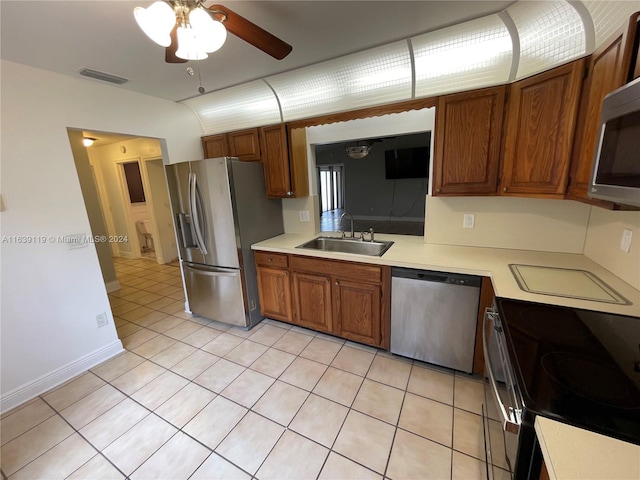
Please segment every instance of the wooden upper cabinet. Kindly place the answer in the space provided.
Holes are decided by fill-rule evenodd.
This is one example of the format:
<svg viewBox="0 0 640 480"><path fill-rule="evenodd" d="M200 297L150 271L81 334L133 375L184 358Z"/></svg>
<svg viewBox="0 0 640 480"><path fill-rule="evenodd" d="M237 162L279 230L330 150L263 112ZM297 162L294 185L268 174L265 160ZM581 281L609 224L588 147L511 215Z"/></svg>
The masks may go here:
<svg viewBox="0 0 640 480"><path fill-rule="evenodd" d="M227 134L217 134L219 135L214 135L202 137L203 147L205 158L215 158L229 156L229 147L227 141Z"/></svg>
<svg viewBox="0 0 640 480"><path fill-rule="evenodd" d="M496 194L497 188L506 86L496 87L440 97L437 107L435 159L433 169L434 180L433 195L451 195Z"/></svg>
<svg viewBox="0 0 640 480"><path fill-rule="evenodd" d="M511 85L507 111L503 161L502 194L511 195L540 196L561 198L566 190L577 114L585 63L584 58L517 82Z"/></svg>
<svg viewBox="0 0 640 480"><path fill-rule="evenodd" d="M283 124L260 128L260 135L267 197L283 198L292 196L290 169L288 154L287 135L286 126Z"/></svg>
<svg viewBox="0 0 640 480"><path fill-rule="evenodd" d="M634 40L637 30L638 14L633 14L627 27L621 28L616 32L598 49L591 55L582 95L572 158L571 175L568 198L584 200L603 206L612 206L607 202L598 201L589 199L587 191L600 132L600 119L602 103L605 96L612 91L620 87L631 77L632 63L632 52L634 48Z"/></svg>
<svg viewBox="0 0 640 480"><path fill-rule="evenodd" d="M287 198L308 196L308 177L306 149L306 136L304 128L289 130L285 124L260 128L261 147L265 178L267 197L276 198Z"/></svg>
<svg viewBox="0 0 640 480"><path fill-rule="evenodd" d="M229 146L229 152L230 156L236 157L244 161L260 161L261 157L260 151L259 130L255 128L227 133L227 139Z"/></svg>
<svg viewBox="0 0 640 480"><path fill-rule="evenodd" d="M630 80L640 78L640 12L636 12L631 18L629 26L629 36L626 43L627 48L629 48L629 41L632 40L631 45L631 70L632 72Z"/></svg>

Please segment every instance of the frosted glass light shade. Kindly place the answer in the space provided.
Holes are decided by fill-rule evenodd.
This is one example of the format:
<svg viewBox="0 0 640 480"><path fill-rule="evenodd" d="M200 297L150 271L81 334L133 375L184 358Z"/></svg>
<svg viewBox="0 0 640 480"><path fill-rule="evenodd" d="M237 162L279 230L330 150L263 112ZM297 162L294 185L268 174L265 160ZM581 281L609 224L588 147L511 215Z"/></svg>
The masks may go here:
<svg viewBox="0 0 640 480"><path fill-rule="evenodd" d="M175 54L178 57L187 60L199 60L206 59L208 55L198 42L195 30L189 26L185 27L178 27L177 32L178 48Z"/></svg>
<svg viewBox="0 0 640 480"><path fill-rule="evenodd" d="M189 13L189 22L192 28L198 48L208 53L216 52L225 43L227 36L227 31L221 22L215 20L206 12L201 8L197 8Z"/></svg>
<svg viewBox="0 0 640 480"><path fill-rule="evenodd" d="M417 97L441 94L448 92L466 90L505 83L508 79L511 67L513 44L510 34L498 15L493 15L418 36L411 39L415 61L415 89Z"/></svg>
<svg viewBox="0 0 640 480"><path fill-rule="evenodd" d="M640 10L640 2L636 1L619 1L583 0L582 2L587 9L593 21L595 33L595 48L598 48L604 44L612 34L614 34L622 25L626 25L632 13L636 11Z"/></svg>
<svg viewBox="0 0 640 480"><path fill-rule="evenodd" d="M269 77L265 80L272 86L281 103L285 122L287 121L335 112L352 110L378 104L384 104L410 99L412 78L411 63L407 42L401 41L387 45Z"/></svg>
<svg viewBox="0 0 640 480"><path fill-rule="evenodd" d="M584 55L586 51L584 25L577 11L566 1L548 1L517 2L508 8L507 12L516 25L520 41L520 58L516 78L520 79L565 63Z"/></svg>
<svg viewBox="0 0 640 480"><path fill-rule="evenodd" d="M253 127L276 124L282 122L278 102L273 92L263 80L258 80L191 98L181 102L192 110L200 120L204 135L208 135Z"/></svg>
<svg viewBox="0 0 640 480"><path fill-rule="evenodd" d="M170 34L176 22L176 17L172 8L166 3L162 1L157 1L147 8L139 7L134 8L134 16L138 24L145 34L156 43L167 48L171 43L171 39Z"/></svg>

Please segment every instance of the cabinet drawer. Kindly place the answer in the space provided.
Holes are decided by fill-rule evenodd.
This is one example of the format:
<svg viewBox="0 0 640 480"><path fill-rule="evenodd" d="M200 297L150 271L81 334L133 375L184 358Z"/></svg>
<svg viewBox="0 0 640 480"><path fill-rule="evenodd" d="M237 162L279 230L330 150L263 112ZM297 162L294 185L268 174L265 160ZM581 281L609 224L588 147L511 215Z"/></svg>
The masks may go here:
<svg viewBox="0 0 640 480"><path fill-rule="evenodd" d="M256 263L257 265L273 267L288 268L288 257L286 254L282 254L263 252L255 252L254 254Z"/></svg>
<svg viewBox="0 0 640 480"><path fill-rule="evenodd" d="M361 264L350 262L335 261L331 260L306 257L296 256L291 255L291 266L294 270L311 272L331 275L335 277L361 281L369 283L380 283L382 280L382 267L371 265Z"/></svg>

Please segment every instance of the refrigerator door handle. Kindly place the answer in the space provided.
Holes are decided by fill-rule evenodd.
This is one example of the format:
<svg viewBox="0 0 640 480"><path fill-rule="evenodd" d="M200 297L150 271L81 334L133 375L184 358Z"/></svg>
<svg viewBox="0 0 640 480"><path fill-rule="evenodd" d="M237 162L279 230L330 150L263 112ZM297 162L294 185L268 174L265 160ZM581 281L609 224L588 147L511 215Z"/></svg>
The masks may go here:
<svg viewBox="0 0 640 480"><path fill-rule="evenodd" d="M191 265L183 264L184 268L193 272L200 275L212 276L216 277L221 276L234 276L238 274L239 270L235 269L226 269L215 267L211 267L201 268Z"/></svg>
<svg viewBox="0 0 640 480"><path fill-rule="evenodd" d="M203 255L207 255L207 251L201 228L200 221L201 208L198 208L201 204L200 192L198 190L196 174L190 171L189 188L189 195L192 224L194 228L196 240L199 249Z"/></svg>

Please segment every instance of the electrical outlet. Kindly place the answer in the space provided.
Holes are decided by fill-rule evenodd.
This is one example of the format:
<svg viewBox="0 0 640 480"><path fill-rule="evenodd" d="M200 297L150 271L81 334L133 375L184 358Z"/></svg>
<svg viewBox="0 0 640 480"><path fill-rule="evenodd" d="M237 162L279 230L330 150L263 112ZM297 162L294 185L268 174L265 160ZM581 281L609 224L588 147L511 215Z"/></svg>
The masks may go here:
<svg viewBox="0 0 640 480"><path fill-rule="evenodd" d="M309 222L310 220L310 214L308 210L306 211L299 211L299 218L301 222Z"/></svg>
<svg viewBox="0 0 640 480"><path fill-rule="evenodd" d="M97 315L96 316L96 320L98 328L105 327L108 323L108 319L106 313L105 314L104 312Z"/></svg>
<svg viewBox="0 0 640 480"><path fill-rule="evenodd" d="M474 228L475 222L475 214L464 214L463 221L463 228Z"/></svg>
<svg viewBox="0 0 640 480"><path fill-rule="evenodd" d="M626 253L629 253L633 234L632 230L626 229L624 229L623 232L620 245L620 249Z"/></svg>

